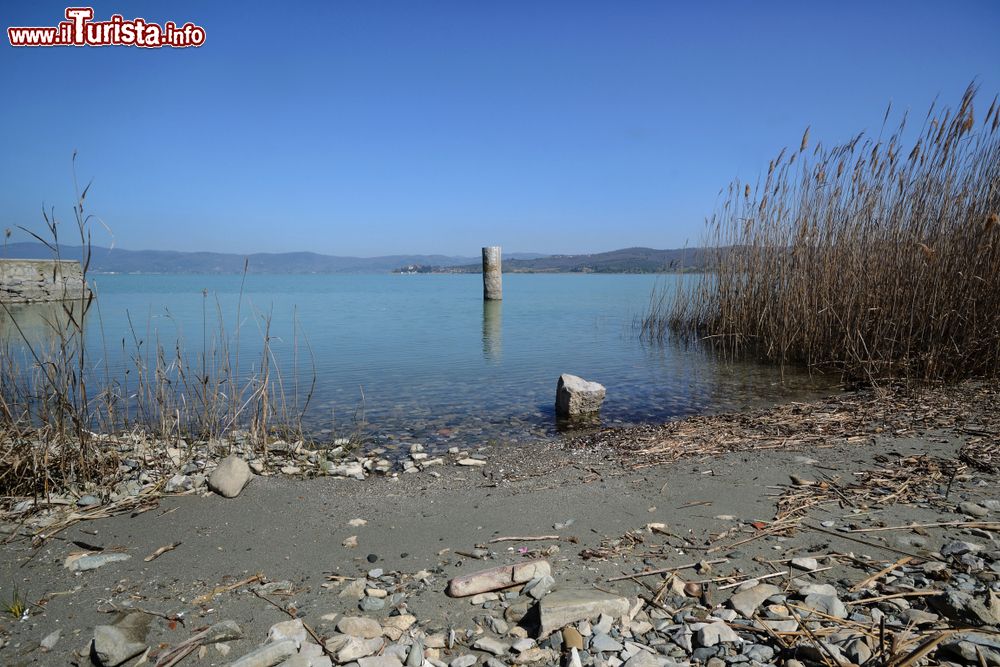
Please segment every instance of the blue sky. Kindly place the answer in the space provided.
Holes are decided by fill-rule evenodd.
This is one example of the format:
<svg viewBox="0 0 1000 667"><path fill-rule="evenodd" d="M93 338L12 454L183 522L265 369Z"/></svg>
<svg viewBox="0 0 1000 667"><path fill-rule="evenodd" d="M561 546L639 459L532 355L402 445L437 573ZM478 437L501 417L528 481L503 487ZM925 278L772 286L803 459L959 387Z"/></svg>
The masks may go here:
<svg viewBox="0 0 1000 667"><path fill-rule="evenodd" d="M70 155L77 148L80 179L95 180L89 205L112 229L117 247L241 252L309 250L333 254L439 253L474 255L481 245L499 243L509 250L563 253L590 252L637 245L665 248L697 243L720 188L734 177L753 178L783 145L796 145L808 124L814 139L830 143L879 126L887 103L922 114L935 96L956 103L969 80L979 81L983 106L1000 90L1000 2L699 2L343 2L118 2L93 3L98 20L116 13L160 23L190 21L206 27L207 43L199 49L71 48L14 50L4 39L0 51L2 151L0 159L0 227L39 226L43 201L68 218L72 201ZM3 25L56 25L66 3L5 0L0 9ZM106 232L95 230L95 242L110 243Z"/></svg>

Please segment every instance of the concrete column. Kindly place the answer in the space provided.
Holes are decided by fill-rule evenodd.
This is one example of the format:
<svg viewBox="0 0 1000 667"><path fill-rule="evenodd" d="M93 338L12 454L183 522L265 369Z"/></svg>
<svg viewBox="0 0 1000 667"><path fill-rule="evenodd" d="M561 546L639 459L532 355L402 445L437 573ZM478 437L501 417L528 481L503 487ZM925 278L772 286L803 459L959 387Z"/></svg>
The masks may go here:
<svg viewBox="0 0 1000 667"><path fill-rule="evenodd" d="M483 272L484 300L502 300L502 280L501 257L501 246L482 247Z"/></svg>

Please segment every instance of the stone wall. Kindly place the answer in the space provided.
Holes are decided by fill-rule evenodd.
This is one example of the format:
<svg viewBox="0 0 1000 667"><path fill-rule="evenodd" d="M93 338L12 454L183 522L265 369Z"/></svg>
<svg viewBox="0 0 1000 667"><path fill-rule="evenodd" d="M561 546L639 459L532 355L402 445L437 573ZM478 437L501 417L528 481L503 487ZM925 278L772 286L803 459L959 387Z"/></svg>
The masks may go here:
<svg viewBox="0 0 1000 667"><path fill-rule="evenodd" d="M80 263L76 261L32 260L20 260L0 259L0 302L9 303L23 303L79 299L84 285L84 280Z"/></svg>

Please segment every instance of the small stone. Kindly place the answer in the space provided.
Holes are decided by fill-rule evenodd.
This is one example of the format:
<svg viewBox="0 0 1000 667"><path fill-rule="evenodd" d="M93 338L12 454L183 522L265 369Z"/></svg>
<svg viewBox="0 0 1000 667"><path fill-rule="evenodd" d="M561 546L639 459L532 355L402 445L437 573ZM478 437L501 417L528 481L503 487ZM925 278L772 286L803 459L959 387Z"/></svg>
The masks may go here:
<svg viewBox="0 0 1000 667"><path fill-rule="evenodd" d="M379 558L377 554L368 554L366 558L366 560L370 563L375 563L377 562Z"/></svg>
<svg viewBox="0 0 1000 667"><path fill-rule="evenodd" d="M602 614L606 614L610 617L622 617L628 613L630 606L628 599L618 596L591 589L561 589L545 596L539 603L539 613L541 621L541 636L547 636L558 629L581 620L591 620L597 618Z"/></svg>
<svg viewBox="0 0 1000 667"><path fill-rule="evenodd" d="M344 634L365 639L380 637L383 632L382 626L375 620L367 617L357 616L349 616L340 619L336 627L338 631Z"/></svg>
<svg viewBox="0 0 1000 667"><path fill-rule="evenodd" d="M82 496L77 502L78 507L89 507L98 505L102 502L97 496L90 494Z"/></svg>
<svg viewBox="0 0 1000 667"><path fill-rule="evenodd" d="M554 578L548 575L534 578L525 585L524 590L528 595L534 599L538 600L545 596L555 583Z"/></svg>
<svg viewBox="0 0 1000 667"><path fill-rule="evenodd" d="M780 593L780 589L774 585L763 583L737 593L732 596L729 601L729 605L738 612L747 618L751 618L763 602L770 597Z"/></svg>
<svg viewBox="0 0 1000 667"><path fill-rule="evenodd" d="M404 632L410 628L416 621L416 617L409 614L401 614L396 616L391 616L383 621L383 627L397 629L401 632Z"/></svg>
<svg viewBox="0 0 1000 667"><path fill-rule="evenodd" d="M959 511L963 514L978 518L982 518L988 516L990 512L987 508L976 503L967 501L959 504Z"/></svg>
<svg viewBox="0 0 1000 667"><path fill-rule="evenodd" d="M971 665L985 664L990 667L1000 667L1000 642L995 637L979 633L967 633L950 638L941 644L941 651L951 656L957 656L964 662Z"/></svg>
<svg viewBox="0 0 1000 667"><path fill-rule="evenodd" d="M938 612L952 620L970 626L987 626L1000 624L1000 620L983 602L969 594L961 591L950 590L943 594L928 598L928 603Z"/></svg>
<svg viewBox="0 0 1000 667"><path fill-rule="evenodd" d="M61 630L57 630L43 637L40 643L40 648L44 651L50 651L55 647L61 636Z"/></svg>
<svg viewBox="0 0 1000 667"><path fill-rule="evenodd" d="M535 647L537 643L533 638L523 638L514 642L511 649L516 652L521 653Z"/></svg>
<svg viewBox="0 0 1000 667"><path fill-rule="evenodd" d="M832 585L828 584L806 584L798 588L798 594L804 597L815 594L836 597L838 593L836 588Z"/></svg>
<svg viewBox="0 0 1000 667"><path fill-rule="evenodd" d="M775 649L769 646L760 644L754 644L744 649L743 654L747 656L752 661L765 664L771 662L775 654Z"/></svg>
<svg viewBox="0 0 1000 667"><path fill-rule="evenodd" d="M591 639L589 646L590 652L619 652L625 648L620 642L616 641L606 634L595 634Z"/></svg>
<svg viewBox="0 0 1000 667"><path fill-rule="evenodd" d="M483 466L487 465L487 461L479 459L468 457L469 458L464 458L457 461L457 465L461 466L472 467L476 467Z"/></svg>
<svg viewBox="0 0 1000 667"><path fill-rule="evenodd" d="M424 651L422 643L417 639L411 646L407 655L406 663L406 667L422 667L424 660Z"/></svg>
<svg viewBox="0 0 1000 667"><path fill-rule="evenodd" d="M793 558L790 564L794 567L802 570L811 572L816 570L819 566L818 562L815 558L802 557L798 558Z"/></svg>
<svg viewBox="0 0 1000 667"><path fill-rule="evenodd" d="M74 554L67 557L63 566L72 572L80 572L93 570L110 563L125 561L131 558L130 554L120 553L110 553L90 554L85 553L81 554Z"/></svg>
<svg viewBox="0 0 1000 667"><path fill-rule="evenodd" d="M92 645L92 655L101 667L115 667L127 661L133 657L146 650L146 636L149 626L149 619L147 615L139 612L133 612L126 614L120 614L112 625L100 625L95 627Z"/></svg>
<svg viewBox="0 0 1000 667"><path fill-rule="evenodd" d="M379 656L364 657L357 660L358 667L401 667L403 663L395 655L381 655Z"/></svg>
<svg viewBox="0 0 1000 667"><path fill-rule="evenodd" d="M847 618L847 611L845 606L836 596L815 594L805 596L802 606L839 619Z"/></svg>
<svg viewBox="0 0 1000 667"><path fill-rule="evenodd" d="M960 541L954 541L942 548L940 553L944 556L959 556L970 553L977 553L983 550L983 546L975 543Z"/></svg>
<svg viewBox="0 0 1000 667"><path fill-rule="evenodd" d="M358 536L350 536L344 540L343 539L342 546L350 549L355 548L358 546Z"/></svg>
<svg viewBox="0 0 1000 667"><path fill-rule="evenodd" d="M352 599L360 601L365 595L366 579L356 579L349 584L339 593L339 597L344 598Z"/></svg>
<svg viewBox="0 0 1000 667"><path fill-rule="evenodd" d="M283 642L267 644L243 656L230 664L229 667L273 667L296 653L296 647L294 642L290 641L283 641Z"/></svg>
<svg viewBox="0 0 1000 667"><path fill-rule="evenodd" d="M660 667L661 662L656 656L645 650L639 650L636 654L631 657L624 663L624 667Z"/></svg>
<svg viewBox="0 0 1000 667"><path fill-rule="evenodd" d="M562 629L563 639L563 644L564 650L577 649L582 650L584 647L583 637L577 629L571 626L568 626Z"/></svg>
<svg viewBox="0 0 1000 667"><path fill-rule="evenodd" d="M939 622L939 615L917 609L907 609L900 615L908 624L912 624L917 626L933 624Z"/></svg>
<svg viewBox="0 0 1000 667"><path fill-rule="evenodd" d="M698 644L703 647L713 647L721 643L737 643L742 641L738 634L722 621L718 622L705 624L697 631L696 636Z"/></svg>
<svg viewBox="0 0 1000 667"><path fill-rule="evenodd" d="M285 641L293 641L297 650L307 640L308 636L307 632L304 627L303 622L299 619L294 619L277 623L271 626L268 633L268 641L274 643L279 643Z"/></svg>
<svg viewBox="0 0 1000 667"><path fill-rule="evenodd" d="M477 656L467 654L467 655L460 656L454 659L449 663L449 667L471 667L477 663Z"/></svg>
<svg viewBox="0 0 1000 667"><path fill-rule="evenodd" d="M502 655L508 652L509 646L501 641L488 637L481 637L473 643L473 648L490 653L494 655Z"/></svg>
<svg viewBox="0 0 1000 667"><path fill-rule="evenodd" d="M519 654L513 661L515 665L522 665L542 662L546 664L556 664L558 660L558 654L550 650L536 647L527 650Z"/></svg>
<svg viewBox="0 0 1000 667"><path fill-rule="evenodd" d="M226 498L233 498L238 496L250 479L251 472L246 462L238 456L230 455L223 459L209 477L208 486L214 492Z"/></svg>
<svg viewBox="0 0 1000 667"><path fill-rule="evenodd" d="M385 642L382 638L364 639L353 637L349 637L347 641L336 651L336 659L338 663L345 663L354 661L360 658L372 655L381 650Z"/></svg>
<svg viewBox="0 0 1000 667"><path fill-rule="evenodd" d="M362 611L371 612L381 610L385 608L386 602L384 598L375 598L377 597L366 596L360 602L359 607Z"/></svg>

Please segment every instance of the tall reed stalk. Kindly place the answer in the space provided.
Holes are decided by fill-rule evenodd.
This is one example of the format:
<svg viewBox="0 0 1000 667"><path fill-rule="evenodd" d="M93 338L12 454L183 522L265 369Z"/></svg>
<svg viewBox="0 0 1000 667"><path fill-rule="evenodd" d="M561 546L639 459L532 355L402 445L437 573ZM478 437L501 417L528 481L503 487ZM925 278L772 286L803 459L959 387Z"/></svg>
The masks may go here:
<svg viewBox="0 0 1000 667"><path fill-rule="evenodd" d="M975 113L976 86L970 84L957 109L931 107L911 145L904 148L908 120L905 114L893 131L887 131L888 108L878 135L861 133L841 145L811 147L808 128L796 151L783 149L755 183L731 182L721 206L707 222L706 245L715 248L709 273L700 280L684 282L670 295L656 294L641 325L644 337L657 338L673 333L697 338L729 355L746 355L773 362L841 372L848 381L870 383L901 380L936 381L981 376L996 377L1000 368L1000 113L996 98L980 118Z"/></svg>

